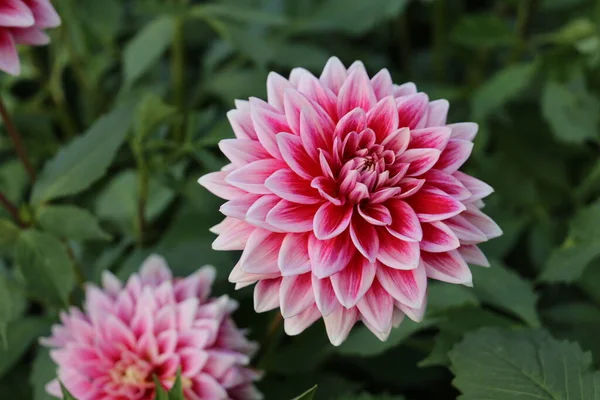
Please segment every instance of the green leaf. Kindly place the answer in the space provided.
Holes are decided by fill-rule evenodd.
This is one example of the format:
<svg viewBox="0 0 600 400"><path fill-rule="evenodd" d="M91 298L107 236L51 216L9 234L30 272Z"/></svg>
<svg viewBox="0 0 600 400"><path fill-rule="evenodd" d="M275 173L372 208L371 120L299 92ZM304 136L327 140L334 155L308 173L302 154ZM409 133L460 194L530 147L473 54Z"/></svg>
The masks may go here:
<svg viewBox="0 0 600 400"><path fill-rule="evenodd" d="M57 236L77 240L91 240L95 239L104 240L110 240L111 236L100 227L98 219L87 210L71 205L58 205L56 206L42 206L38 211L37 219L41 226L47 231Z"/></svg>
<svg viewBox="0 0 600 400"><path fill-rule="evenodd" d="M125 139L131 123L131 106L124 106L115 110L96 121L87 132L73 140L55 155L45 166L34 186L31 200L33 204L37 204L58 198L79 193L86 189L104 175Z"/></svg>
<svg viewBox="0 0 600 400"><path fill-rule="evenodd" d="M162 16L149 23L126 45L124 52L124 76L125 86L130 86L148 70L155 65L172 41L174 30L174 22L172 16Z"/></svg>
<svg viewBox="0 0 600 400"><path fill-rule="evenodd" d="M26 295L21 285L14 281L4 274L0 273L0 348L7 346L7 327L9 323L21 316L24 312L27 304Z"/></svg>
<svg viewBox="0 0 600 400"><path fill-rule="evenodd" d="M351 396L347 396L341 397L337 400L404 400L405 398L401 396L389 395L383 395L379 394L379 395L367 393L360 393L362 394Z"/></svg>
<svg viewBox="0 0 600 400"><path fill-rule="evenodd" d="M49 234L33 230L29 230L22 233L16 246L16 261L21 271L27 287L31 294L53 306L63 306L68 304L68 298L75 284L75 279L72 263L63 245L59 239Z"/></svg>
<svg viewBox="0 0 600 400"><path fill-rule="evenodd" d="M588 19L581 18L570 21L562 28L552 36L557 43L570 44L577 43L578 41L583 40L592 36L596 33L596 25Z"/></svg>
<svg viewBox="0 0 600 400"><path fill-rule="evenodd" d="M153 378L155 384L156 392L154 400L169 400L169 395L163 387L156 375Z"/></svg>
<svg viewBox="0 0 600 400"><path fill-rule="evenodd" d="M502 70L497 73L480 87L473 95L471 102L474 119L479 120L484 119L516 97L524 89L530 84L535 70L535 64L525 64L510 66Z"/></svg>
<svg viewBox="0 0 600 400"><path fill-rule="evenodd" d="M57 374L57 367L53 360L50 357L48 349L38 346L35 359L33 362L33 366L29 381L34 390L33 397L34 400L54 400L55 398L47 393L46 386L49 382L56 378Z"/></svg>
<svg viewBox="0 0 600 400"><path fill-rule="evenodd" d="M176 114L177 110L176 108L165 103L160 97L153 93L148 93L142 100L136 109L135 128L135 139L137 142L141 142L160 124Z"/></svg>
<svg viewBox="0 0 600 400"><path fill-rule="evenodd" d="M12 248L18 239L20 234L19 228L13 223L9 220L4 218L0 218L0 248L7 249Z"/></svg>
<svg viewBox="0 0 600 400"><path fill-rule="evenodd" d="M22 319L16 320L8 324L7 331L7 340L8 346L4 347L0 347L0 377L7 373L26 351L37 338L48 330L49 326L49 322L46 318L32 317L27 317Z"/></svg>
<svg viewBox="0 0 600 400"><path fill-rule="evenodd" d="M313 399L317 389L317 387L316 385L304 393L297 397L291 400L311 400Z"/></svg>
<svg viewBox="0 0 600 400"><path fill-rule="evenodd" d="M548 121L553 133L556 138L565 142L578 143L588 140L598 140L598 125L600 121L600 101L594 96L583 90L574 90L560 83L549 81L545 87L542 96L542 111L544 118Z"/></svg>
<svg viewBox="0 0 600 400"><path fill-rule="evenodd" d="M181 373L179 370L177 373L176 379L173 385L173 386L169 392L169 400L185 400L184 396L182 382Z"/></svg>
<svg viewBox="0 0 600 400"><path fill-rule="evenodd" d="M448 309L461 307L469 305L478 305L479 301L475 295L473 290L464 286L439 282L432 282L428 284L427 307L427 315L432 316L445 313Z"/></svg>
<svg viewBox="0 0 600 400"><path fill-rule="evenodd" d="M504 20L492 14L481 14L477 15L467 15L462 17L451 33L451 40L455 43L465 47L474 49L483 48L488 48L509 45L514 42L514 36L511 30Z"/></svg>
<svg viewBox="0 0 600 400"><path fill-rule="evenodd" d="M77 400L65 387L61 381L61 387L63 398L63 400Z"/></svg>
<svg viewBox="0 0 600 400"><path fill-rule="evenodd" d="M511 271L498 262L493 261L490 268L472 268L474 280L474 290L481 301L500 308L517 316L533 327L539 327L540 323L536 308L538 297L533 288L532 283L519 276L516 272Z"/></svg>
<svg viewBox="0 0 600 400"><path fill-rule="evenodd" d="M600 390L600 373L590 371L592 360L589 353L584 353L577 344L554 339L547 332L538 330L520 331L511 331L489 328L485 328L476 332L468 334L462 342L456 346L450 354L452 364L451 368L456 377L453 383L463 394L459 399L470 400L492 399L497 400L545 399L551 400L566 399L596 399Z"/></svg>

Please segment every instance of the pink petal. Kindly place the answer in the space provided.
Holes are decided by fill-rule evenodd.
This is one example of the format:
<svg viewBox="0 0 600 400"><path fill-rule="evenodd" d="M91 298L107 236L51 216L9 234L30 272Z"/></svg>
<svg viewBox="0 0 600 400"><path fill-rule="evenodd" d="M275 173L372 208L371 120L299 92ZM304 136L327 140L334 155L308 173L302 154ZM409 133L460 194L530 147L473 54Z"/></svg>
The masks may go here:
<svg viewBox="0 0 600 400"><path fill-rule="evenodd" d="M315 188L319 193L322 198L328 201L337 206L342 205L342 201L339 197L338 188L337 182L332 179L325 177L321 177L314 178L311 183L311 187Z"/></svg>
<svg viewBox="0 0 600 400"><path fill-rule="evenodd" d="M384 68L377 73L371 80L371 84L378 100L382 99L388 96L393 96L393 82L390 74L388 70Z"/></svg>
<svg viewBox="0 0 600 400"><path fill-rule="evenodd" d="M249 139L224 139L219 142L219 148L232 163L237 166L243 166L252 162L267 158L271 158L261 144L257 141Z"/></svg>
<svg viewBox="0 0 600 400"><path fill-rule="evenodd" d="M281 245L278 260L278 265L282 275L287 276L300 274L311 271L311 265L308 252L308 234L294 234L290 233L285 236Z"/></svg>
<svg viewBox="0 0 600 400"><path fill-rule="evenodd" d="M362 316L366 321L370 325L376 330L380 332L386 332L390 330L392 325L392 320L394 305L392 297L382 286L376 279L370 288L362 299L358 302L357 307Z"/></svg>
<svg viewBox="0 0 600 400"><path fill-rule="evenodd" d="M416 94L417 90L416 85L412 82L408 82L401 85L394 85L393 87L394 97L398 98L399 97Z"/></svg>
<svg viewBox="0 0 600 400"><path fill-rule="evenodd" d="M40 46L47 45L50 41L50 37L36 25L36 26L28 28L15 28L11 29L14 40L17 44L23 44L35 46Z"/></svg>
<svg viewBox="0 0 600 400"><path fill-rule="evenodd" d="M200 374L193 378L192 388L193 392L197 395L199 399L227 399L228 395L225 389L212 377L204 373L200 373Z"/></svg>
<svg viewBox="0 0 600 400"><path fill-rule="evenodd" d="M423 265L411 270L399 270L379 265L377 269L377 279L385 290L395 299L402 304L406 305L413 308L419 308L423 303L426 295L427 283L427 276L425 268Z"/></svg>
<svg viewBox="0 0 600 400"><path fill-rule="evenodd" d="M399 239L407 241L421 241L423 237L422 228L416 213L405 201L399 200L392 200L387 203L387 206L390 211L392 218L392 223L387 228L390 233Z"/></svg>
<svg viewBox="0 0 600 400"><path fill-rule="evenodd" d="M287 133L281 133L277 135L277 142L283 158L292 171L301 177L307 179L311 179L316 176L320 176L320 169L318 163L315 163L308 155L302 143L301 138L295 135Z"/></svg>
<svg viewBox="0 0 600 400"><path fill-rule="evenodd" d="M433 253L437 253L444 252L456 249L460 246L459 240L450 228L442 222L434 222L430 223L422 223L423 234L423 238L420 244L421 250Z"/></svg>
<svg viewBox="0 0 600 400"><path fill-rule="evenodd" d="M246 218L245 217L247 212L257 200L261 198L261 195L250 194L246 194L231 200L223 204L220 208L220 212L229 217L242 220Z"/></svg>
<svg viewBox="0 0 600 400"><path fill-rule="evenodd" d="M298 335L313 324L315 322L321 318L321 314L319 310L315 305L311 305L311 306L299 314L284 320L284 329L287 335L293 336Z"/></svg>
<svg viewBox="0 0 600 400"><path fill-rule="evenodd" d="M28 4L32 11L34 16L35 21L35 25L40 28L53 28L57 27L61 24L61 20L58 14L49 0L31 0Z"/></svg>
<svg viewBox="0 0 600 400"><path fill-rule="evenodd" d="M279 273L278 263L277 262L279 252L284 235L267 231L263 229L257 228L252 233L248 239L247 244L240 259L241 268L248 273L260 274Z"/></svg>
<svg viewBox="0 0 600 400"><path fill-rule="evenodd" d="M284 100L285 116L292 133L299 134L301 133L300 128L301 114L305 114L316 123L321 125L323 129L329 132L334 130L335 125L329 114L318 104L314 102L298 91L293 89L288 89L285 93Z"/></svg>
<svg viewBox="0 0 600 400"><path fill-rule="evenodd" d="M397 157L404 152L408 147L411 140L411 130L407 128L401 128L389 134L380 144L386 149L394 152Z"/></svg>
<svg viewBox="0 0 600 400"><path fill-rule="evenodd" d="M446 124L449 107L449 102L443 99L439 100L433 101L428 104L428 109L426 126L430 127L435 126L442 126Z"/></svg>
<svg viewBox="0 0 600 400"><path fill-rule="evenodd" d="M280 292L280 304L281 312L284 318L288 318L296 316L305 310L315 302L312 288L311 273L306 273L301 275L283 277Z"/></svg>
<svg viewBox="0 0 600 400"><path fill-rule="evenodd" d="M316 190L311 187L310 181L303 179L295 173L288 169L281 169L270 176L265 182L265 186L272 192L283 199L294 202L304 204L314 204L320 202L321 200Z"/></svg>
<svg viewBox="0 0 600 400"><path fill-rule="evenodd" d="M411 163L406 174L409 176L419 176L430 170L438 161L441 154L440 150L434 149L411 149L407 150L398 157L397 162L406 163Z"/></svg>
<svg viewBox="0 0 600 400"><path fill-rule="evenodd" d="M157 287L164 282L170 281L172 278L172 274L165 259L161 256L153 254L146 258L140 268L140 273L139 275L143 284Z"/></svg>
<svg viewBox="0 0 600 400"><path fill-rule="evenodd" d="M334 311L324 318L326 329L330 342L335 346L339 346L348 336L352 328L358 319L358 311L356 307L349 309L344 308L343 306L339 306Z"/></svg>
<svg viewBox="0 0 600 400"><path fill-rule="evenodd" d="M298 91L316 103L326 111L331 117L337 116L336 99L336 95L329 89L321 84L319 80L310 73L307 70L299 79L297 86Z"/></svg>
<svg viewBox="0 0 600 400"><path fill-rule="evenodd" d="M465 217L461 215L457 215L449 219L444 221L444 222L455 234L462 244L473 244L480 243L484 242L488 240L486 235L476 226L470 222Z"/></svg>
<svg viewBox="0 0 600 400"><path fill-rule="evenodd" d="M464 201L472 197L472 193L468 189L463 183L455 177L446 173L436 169L432 169L426 173L423 177L429 185L431 185L439 189L458 200Z"/></svg>
<svg viewBox="0 0 600 400"><path fill-rule="evenodd" d="M403 199L411 196L420 190L427 181L424 179L404 178L398 183L402 190L402 191L399 195L395 196L397 200L398 199Z"/></svg>
<svg viewBox="0 0 600 400"><path fill-rule="evenodd" d="M490 266L489 262L483 252L475 245L463 245L458 248L459 253L468 264L479 265L479 266L488 267Z"/></svg>
<svg viewBox="0 0 600 400"><path fill-rule="evenodd" d="M385 202L401 193L401 188L397 187L387 187L389 188L384 188L371 193L370 198L370 204L377 204Z"/></svg>
<svg viewBox="0 0 600 400"><path fill-rule="evenodd" d="M472 286L472 277L471 272L468 266L457 250L444 253L434 253L422 252L421 254L428 277L433 279L456 284L463 284L468 286Z"/></svg>
<svg viewBox="0 0 600 400"><path fill-rule="evenodd" d="M273 106L279 110L283 111L284 107L284 96L285 90L290 88L293 89L293 85L286 79L280 75L274 72L270 72L267 78L267 91L268 103Z"/></svg>
<svg viewBox="0 0 600 400"><path fill-rule="evenodd" d="M471 224L475 225L478 229L486 235L487 239L495 238L501 236L503 232L499 226L488 216L481 211L471 206L461 215L471 223Z"/></svg>
<svg viewBox="0 0 600 400"><path fill-rule="evenodd" d="M276 137L280 132L288 132L291 130L284 115L268 109L266 103L262 102L262 100L251 98L250 102L251 108L251 115L257 138L260 143L269 154L275 158L280 159L282 158L277 142Z"/></svg>
<svg viewBox="0 0 600 400"><path fill-rule="evenodd" d="M362 132L367 126L367 118L364 109L356 108L346 114L339 120L337 124L334 132L334 136L344 139L346 135L351 132Z"/></svg>
<svg viewBox="0 0 600 400"><path fill-rule="evenodd" d="M370 262L360 255L356 255L345 269L331 276L331 282L335 294L340 303L347 308L353 307L357 304L372 285L376 272L376 265Z"/></svg>
<svg viewBox="0 0 600 400"><path fill-rule="evenodd" d="M260 280L254 288L254 308L257 313L266 312L275 309L279 307L279 293L281 285L281 278L277 278L273 279Z"/></svg>
<svg viewBox="0 0 600 400"><path fill-rule="evenodd" d="M210 173L203 176L198 180L198 183L217 196L227 200L232 200L240 197L247 193L243 190L239 189L227 183L225 179L229 172L223 171L219 171Z"/></svg>
<svg viewBox="0 0 600 400"><path fill-rule="evenodd" d="M399 127L407 127L414 130L426 112L429 100L427 95L423 93L409 95L400 97L396 99L399 117Z"/></svg>
<svg viewBox="0 0 600 400"><path fill-rule="evenodd" d="M311 262L313 273L320 279L330 276L340 271L346 267L352 258L356 250L351 241L350 234L346 232L329 240L319 240L313 235L309 235L309 255Z"/></svg>
<svg viewBox="0 0 600 400"><path fill-rule="evenodd" d="M20 73L20 63L13 38L9 30L7 29L0 28L0 70L4 71L10 74L15 76Z"/></svg>
<svg viewBox="0 0 600 400"><path fill-rule="evenodd" d="M382 263L392 268L406 270L417 268L419 261L419 257L420 251L418 242L408 242L397 238L385 230L380 230L379 235L380 250L377 259Z"/></svg>
<svg viewBox="0 0 600 400"><path fill-rule="evenodd" d="M465 199L465 201L470 203L484 198L488 196L494 192L493 188L484 182L478 179L457 170L453 175L458 180L467 188L471 195L469 198Z"/></svg>
<svg viewBox="0 0 600 400"><path fill-rule="evenodd" d="M267 217L270 211L281 201L279 197L274 195L264 195L255 201L251 207L247 211L245 217L245 221L254 226L260 228L275 232L283 232L284 230L274 226L267 222Z"/></svg>
<svg viewBox="0 0 600 400"><path fill-rule="evenodd" d="M443 151L446 147L450 138L451 130L446 127L431 127L429 128L417 129L411 130L411 138L409 146L410 149L419 148L431 148Z"/></svg>
<svg viewBox="0 0 600 400"><path fill-rule="evenodd" d="M471 154L473 147L473 143L469 141L455 139L451 139L445 149L442 153L435 168L451 174L459 169L464 164Z"/></svg>
<svg viewBox="0 0 600 400"><path fill-rule="evenodd" d="M250 111L248 110L231 110L227 113L227 117L237 138L257 140L257 136L254 127Z"/></svg>
<svg viewBox="0 0 600 400"><path fill-rule="evenodd" d="M367 114L367 125L376 133L377 143L383 142L386 138L388 136L398 129L398 114L395 100L392 96L388 96L377 103Z"/></svg>
<svg viewBox="0 0 600 400"><path fill-rule="evenodd" d="M369 262L374 263L379 252L379 241L377 231L374 226L360 216L355 214L350 225L350 234L352 241L358 250Z"/></svg>
<svg viewBox="0 0 600 400"><path fill-rule="evenodd" d="M340 89L346 80L348 76L346 69L340 60L336 57L331 57L326 64L322 73L319 79L323 85L332 91L336 95L339 93Z"/></svg>
<svg viewBox="0 0 600 400"><path fill-rule="evenodd" d="M337 102L338 115L344 115L356 108L361 108L365 111L369 111L376 103L376 99L375 94L371 85L370 80L364 67L357 67L351 72L340 89Z"/></svg>
<svg viewBox="0 0 600 400"><path fill-rule="evenodd" d="M243 250L245 247L248 239L251 234L256 228L246 222L227 217L224 222L226 223L226 228L215 240L212 244L212 248L215 250L227 251L236 250Z"/></svg>
<svg viewBox="0 0 600 400"><path fill-rule="evenodd" d="M399 311L403 314L407 316L412 320L416 322L422 322L425 315L426 310L427 306L427 295L425 295L423 302L421 306L417 308L413 308L401 303L396 302L395 305Z"/></svg>
<svg viewBox="0 0 600 400"><path fill-rule="evenodd" d="M331 203L323 203L314 216L314 233L317 238L321 240L326 240L331 239L339 235L346 230L350 223L351 218L353 214L353 206L351 205L337 206Z"/></svg>
<svg viewBox="0 0 600 400"><path fill-rule="evenodd" d="M316 304L319 310L323 316L329 315L340 304L337 299L330 278L319 279L316 275L312 274L312 283Z"/></svg>
<svg viewBox="0 0 600 400"><path fill-rule="evenodd" d="M308 205L293 203L286 200L280 200L268 213L266 219L267 223L286 232L307 232L313 230L313 218L319 207L318 205Z"/></svg>
<svg viewBox="0 0 600 400"><path fill-rule="evenodd" d="M478 124L470 122L466 122L464 123L460 123L450 124L446 126L451 129L451 138L456 139L469 141L473 141L477 134L478 130Z"/></svg>
<svg viewBox="0 0 600 400"><path fill-rule="evenodd" d="M276 171L284 167L281 161L270 159L265 159L252 162L231 172L225 179L226 182L236 187L247 191L251 193L260 194L269 194L270 190L264 185L265 181Z"/></svg>
<svg viewBox="0 0 600 400"><path fill-rule="evenodd" d="M330 142L333 135L334 127L333 122L328 118L322 120L316 112L311 112L309 108L300 113L300 125L299 130L301 139L304 147L308 155L314 160L318 159L319 155L319 149L328 148L330 147Z"/></svg>
<svg viewBox="0 0 600 400"><path fill-rule="evenodd" d="M360 215L369 223L373 225L383 226L391 224L392 218L390 211L385 205L379 204L368 204L363 206L359 204L357 208Z"/></svg>
<svg viewBox="0 0 600 400"><path fill-rule="evenodd" d="M35 24L34 16L27 4L20 0L3 0L0 4L0 26L4 28L21 27L29 27Z"/></svg>
<svg viewBox="0 0 600 400"><path fill-rule="evenodd" d="M465 210L466 208L461 202L445 194L446 193L430 190L422 190L407 199L408 204L412 207L417 214L421 222L430 222L444 220L454 216Z"/></svg>

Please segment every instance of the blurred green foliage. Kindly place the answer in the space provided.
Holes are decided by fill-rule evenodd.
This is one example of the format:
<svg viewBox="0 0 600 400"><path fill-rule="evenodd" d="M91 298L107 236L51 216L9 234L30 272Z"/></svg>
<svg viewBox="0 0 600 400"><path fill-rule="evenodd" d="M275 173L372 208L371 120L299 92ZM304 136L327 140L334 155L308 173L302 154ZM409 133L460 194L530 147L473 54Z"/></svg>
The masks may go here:
<svg viewBox="0 0 600 400"><path fill-rule="evenodd" d="M297 398L322 400L455 399L461 391L463 399L600 399L599 359L600 296L600 0L224 0L209 2L178 0L54 0L64 24L53 32L49 47L21 49L24 66L21 77L0 76L0 94L14 117L38 177L33 185L6 135L0 136L0 193L18 209L0 214L0 400L49 400L43 388L56 370L46 351L35 343L67 303L80 303L82 281L97 281L105 268L127 278L152 251L164 254L177 275L186 275L207 263L218 267L215 293L229 293L242 303L235 317L264 348L257 366L267 374L259 385L268 400L291 399L317 383L318 388ZM219 201L195 183L198 177L225 164L215 144L233 135L225 116L235 99L266 96L266 75L271 69L287 75L292 67L304 67L317 74L332 54L347 64L361 59L372 73L388 67L396 83L413 81L433 99L446 98L451 102L450 120L479 122L480 132L466 170L495 187L486 209L506 234L482 247L494 262L490 270L474 269L474 289L433 283L429 292L429 308L423 324L406 321L382 344L363 327L356 327L342 347L332 348L320 322L298 337L285 337L281 331L266 335L273 315L254 314L250 290L233 291L226 279L238 255L210 250L213 236L207 229L219 222Z"/></svg>

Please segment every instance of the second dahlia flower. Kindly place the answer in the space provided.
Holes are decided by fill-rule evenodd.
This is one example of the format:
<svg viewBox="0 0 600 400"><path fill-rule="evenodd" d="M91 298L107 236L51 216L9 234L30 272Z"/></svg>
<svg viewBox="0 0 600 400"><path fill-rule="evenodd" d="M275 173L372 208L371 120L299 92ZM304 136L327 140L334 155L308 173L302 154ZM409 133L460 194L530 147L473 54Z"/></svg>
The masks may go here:
<svg viewBox="0 0 600 400"><path fill-rule="evenodd" d="M49 37L42 31L47 28L51 28L59 26L61 22L60 18L49 0L0 0L0 69L12 75L18 75L20 71L20 63L16 48L16 44L38 45L46 45L49 41Z"/></svg>
<svg viewBox="0 0 600 400"><path fill-rule="evenodd" d="M218 250L244 250L230 277L238 288L256 283L254 297L256 311L263 312L279 307L285 320L285 331L291 335L298 334L320 318L324 319L329 338L334 345L342 343L355 323L360 320L383 341L405 315L418 321L424 313L428 277L456 284L471 285L472 277L467 263L487 265L487 260L476 245L502 233L497 225L481 211L482 199L493 191L492 187L458 170L470 156L478 126L473 123L446 124L449 103L445 100L430 101L426 93L419 93L412 82L396 86L385 68L370 79L361 61L347 68L336 58L331 58L318 79L305 69L294 69L288 80L272 72L267 80L268 102L256 98L235 102L238 108L228 113L236 138L220 141L220 147L231 163L218 172L206 175L198 181L216 195L228 200L220 209L227 218L212 230L219 235L212 247Z"/></svg>
<svg viewBox="0 0 600 400"><path fill-rule="evenodd" d="M58 366L58 378L46 386L51 395L62 398L59 380L79 400L154 400L155 376L165 389L171 389L180 370L186 400L257 400L262 398L251 383L258 378L257 373L246 367L256 346L245 338L244 332L238 329L230 317L237 304L226 296L209 300L210 289L215 275L213 267L204 267L186 279L174 279L164 259L158 256L150 256L144 263L139 274L132 275L125 285L109 272L104 272L102 289L91 285L87 288L84 312L75 308L61 315L62 324L53 326L52 337L42 340L43 344L53 348L49 354Z"/></svg>

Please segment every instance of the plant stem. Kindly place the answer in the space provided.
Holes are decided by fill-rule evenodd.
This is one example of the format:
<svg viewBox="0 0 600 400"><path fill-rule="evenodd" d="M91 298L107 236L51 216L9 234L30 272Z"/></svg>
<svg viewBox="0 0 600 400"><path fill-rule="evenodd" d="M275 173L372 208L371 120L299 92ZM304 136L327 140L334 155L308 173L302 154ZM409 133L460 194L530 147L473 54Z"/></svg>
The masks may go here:
<svg viewBox="0 0 600 400"><path fill-rule="evenodd" d="M0 203L5 210L10 214L18 225L23 228L27 226L26 225L20 217L18 208L2 193L0 191Z"/></svg>
<svg viewBox="0 0 600 400"><path fill-rule="evenodd" d="M178 16L175 20L174 33L172 47L172 69L173 101L176 107L184 114L184 118L183 122L175 120L173 124L174 139L180 143L183 142L186 122L185 97L185 78L184 74L185 62L184 22L183 16Z"/></svg>
<svg viewBox="0 0 600 400"><path fill-rule="evenodd" d="M36 179L36 174L34 169L29 160L27 152L21 140L21 137L8 112L1 97L0 98L0 113L5 124L6 129L15 147L15 149L20 159L23 164L25 169L30 177L31 182L34 183Z"/></svg>
<svg viewBox="0 0 600 400"><path fill-rule="evenodd" d="M433 2L433 45L434 49L433 54L433 65L436 79L440 82L444 80L444 76L446 69L446 23L445 18L447 10L446 0L437 0Z"/></svg>
<svg viewBox="0 0 600 400"><path fill-rule="evenodd" d="M517 16L516 33L517 39L508 63L513 64L519 60L527 46L527 39L530 32L534 15L540 0L520 0Z"/></svg>

